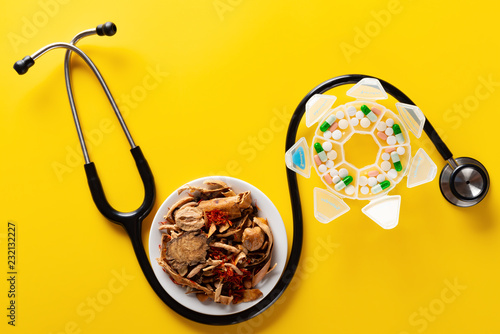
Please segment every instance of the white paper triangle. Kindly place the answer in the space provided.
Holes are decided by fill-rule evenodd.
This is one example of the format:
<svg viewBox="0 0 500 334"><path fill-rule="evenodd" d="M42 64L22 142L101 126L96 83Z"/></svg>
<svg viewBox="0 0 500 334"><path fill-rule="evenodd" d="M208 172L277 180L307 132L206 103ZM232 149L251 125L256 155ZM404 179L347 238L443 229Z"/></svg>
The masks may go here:
<svg viewBox="0 0 500 334"><path fill-rule="evenodd" d="M315 187L314 190L314 214L316 219L320 222L325 224L330 222L334 220L350 210L350 207L340 198L329 191Z"/></svg>
<svg viewBox="0 0 500 334"><path fill-rule="evenodd" d="M397 226L399 220L399 216L401 199L401 195L396 195L394 196L385 196L379 199L371 200L369 204L362 208L362 212L380 226L385 229L391 229Z"/></svg>
<svg viewBox="0 0 500 334"><path fill-rule="evenodd" d="M417 138L420 138L426 119L423 113L417 106L401 103L396 103L396 107L404 123Z"/></svg>
<svg viewBox="0 0 500 334"><path fill-rule="evenodd" d="M286 166L290 169L299 174L309 179L311 169L310 154L308 145L305 137L301 137L285 154L285 158Z"/></svg>
<svg viewBox="0 0 500 334"><path fill-rule="evenodd" d="M388 97L379 80L372 78L365 78L360 80L357 84L347 91L346 95L353 97L357 99L363 99L374 100L387 99Z"/></svg>
<svg viewBox="0 0 500 334"><path fill-rule="evenodd" d="M306 126L310 127L314 124L320 119L328 112L335 102L337 98L336 96L330 95L319 94L315 94L307 101L306 106Z"/></svg>
<svg viewBox="0 0 500 334"><path fill-rule="evenodd" d="M410 168L407 177L407 187L410 188L424 184L429 182L433 180L437 173L437 166L428 155L421 147L415 155L412 160Z"/></svg>

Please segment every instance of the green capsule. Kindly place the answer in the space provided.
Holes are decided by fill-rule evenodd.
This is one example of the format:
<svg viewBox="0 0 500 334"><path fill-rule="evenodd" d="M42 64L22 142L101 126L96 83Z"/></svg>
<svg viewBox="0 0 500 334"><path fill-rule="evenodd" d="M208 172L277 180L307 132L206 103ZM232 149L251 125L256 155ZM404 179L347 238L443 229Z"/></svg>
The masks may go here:
<svg viewBox="0 0 500 334"><path fill-rule="evenodd" d="M403 144L405 141L404 137L402 133L399 125L398 124L394 124L392 128L393 128L394 134L399 144Z"/></svg>
<svg viewBox="0 0 500 334"><path fill-rule="evenodd" d="M323 149L321 144L318 142L317 141L314 145L314 148L317 153L319 158L320 158L321 162L325 163L328 159L326 153Z"/></svg>
<svg viewBox="0 0 500 334"><path fill-rule="evenodd" d="M371 122L375 122L377 120L377 116L370 110L368 106L364 105L362 105L361 108L361 110L366 117L367 115L367 117Z"/></svg>
<svg viewBox="0 0 500 334"><path fill-rule="evenodd" d="M401 132L400 126L398 124L394 124L392 127L393 129L394 135L400 134Z"/></svg>
<svg viewBox="0 0 500 334"><path fill-rule="evenodd" d="M380 193L382 191L386 189L390 186L390 181L386 180L378 184L373 187L372 186L371 192L374 194Z"/></svg>
<svg viewBox="0 0 500 334"><path fill-rule="evenodd" d="M381 181L380 185L382 189L383 190L384 190L390 186L390 181L386 180L382 182Z"/></svg>
<svg viewBox="0 0 500 334"><path fill-rule="evenodd" d="M317 153L319 153L323 151L324 151L321 144L319 142L315 142L317 143L314 143L314 148Z"/></svg>
<svg viewBox="0 0 500 334"><path fill-rule="evenodd" d="M392 159L395 170L399 172L400 171L402 170L402 165L400 161L400 159L398 153L395 151L394 150L391 154L391 159Z"/></svg>
<svg viewBox="0 0 500 334"><path fill-rule="evenodd" d="M324 132L328 130L328 128L336 121L336 117L335 115L331 115L321 124L320 129L320 131Z"/></svg>
<svg viewBox="0 0 500 334"><path fill-rule="evenodd" d="M341 190L350 184L353 180L352 176L348 175L343 180L338 182L335 186L335 190L339 191Z"/></svg>

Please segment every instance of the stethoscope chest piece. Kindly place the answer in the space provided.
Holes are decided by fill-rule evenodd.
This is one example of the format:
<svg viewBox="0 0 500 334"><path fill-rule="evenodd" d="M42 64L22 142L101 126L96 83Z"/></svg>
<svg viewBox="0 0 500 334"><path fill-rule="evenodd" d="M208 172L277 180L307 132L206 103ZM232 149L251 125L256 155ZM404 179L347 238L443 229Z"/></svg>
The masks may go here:
<svg viewBox="0 0 500 334"><path fill-rule="evenodd" d="M440 177L440 189L445 198L451 203L460 207L470 207L480 202L486 195L489 189L490 182L488 173L485 167L478 161L474 159L466 157L461 157L451 161L444 168Z"/></svg>

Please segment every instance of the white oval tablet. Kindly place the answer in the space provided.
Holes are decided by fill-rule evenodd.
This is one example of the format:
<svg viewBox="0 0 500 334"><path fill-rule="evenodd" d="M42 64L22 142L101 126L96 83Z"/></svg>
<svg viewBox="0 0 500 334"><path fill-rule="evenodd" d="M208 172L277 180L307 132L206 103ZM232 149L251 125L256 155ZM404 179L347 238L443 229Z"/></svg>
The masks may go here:
<svg viewBox="0 0 500 334"><path fill-rule="evenodd" d="M378 174L376 178L379 183L383 182L385 180L385 176L382 174Z"/></svg>
<svg viewBox="0 0 500 334"><path fill-rule="evenodd" d="M342 132L339 130L335 130L332 134L332 138L335 140L339 140L342 136ZM396 140L395 138L394 136L394 140Z"/></svg>
<svg viewBox="0 0 500 334"><path fill-rule="evenodd" d="M360 122L361 127L366 128L368 128L369 127L371 123L369 119L365 117L361 119Z"/></svg>
<svg viewBox="0 0 500 334"><path fill-rule="evenodd" d="M386 141L387 141L387 144L390 145L395 145L397 140L396 141L396 137L394 136L389 136Z"/></svg>
<svg viewBox="0 0 500 334"><path fill-rule="evenodd" d="M377 130L382 131L380 132L384 132L386 130L387 126L385 122L379 122L377 125Z"/></svg>
<svg viewBox="0 0 500 334"><path fill-rule="evenodd" d="M355 187L352 185L348 185L345 189L345 193L348 195L353 195L355 192Z"/></svg>
<svg viewBox="0 0 500 334"><path fill-rule="evenodd" d="M398 173L397 172L395 169L392 169L387 172L388 177L393 178L391 179L395 179L396 178Z"/></svg>
<svg viewBox="0 0 500 334"><path fill-rule="evenodd" d="M383 171L389 171L391 168L391 163L388 161L384 161L381 163L381 167Z"/></svg>
<svg viewBox="0 0 500 334"><path fill-rule="evenodd" d="M374 177L369 177L368 180L368 185L371 187L375 186L377 183L377 179Z"/></svg>
<svg viewBox="0 0 500 334"><path fill-rule="evenodd" d="M364 186L363 187L362 186L360 190L361 192L361 193L365 195L368 194L370 189L368 188L370 187Z"/></svg>
<svg viewBox="0 0 500 334"><path fill-rule="evenodd" d="M346 129L348 127L349 123L346 119L341 119L338 124L339 128L342 129Z"/></svg>
<svg viewBox="0 0 500 334"><path fill-rule="evenodd" d="M356 114L356 110L357 111L355 107L353 106L349 106L346 110L347 114L352 117L353 116L357 115Z"/></svg>
<svg viewBox="0 0 500 334"><path fill-rule="evenodd" d="M362 186L366 186L368 183L368 178L365 176L360 176L358 180L359 185Z"/></svg>
<svg viewBox="0 0 500 334"><path fill-rule="evenodd" d="M324 151L328 152L332 150L333 146L333 144L331 142L327 141L325 141L322 145Z"/></svg>
<svg viewBox="0 0 500 334"><path fill-rule="evenodd" d="M349 173L347 169L345 168L341 168L339 171L339 175L342 179L349 175Z"/></svg>
<svg viewBox="0 0 500 334"><path fill-rule="evenodd" d="M334 160L337 158L337 152L334 150L332 150L327 153L327 157L328 159L333 161Z"/></svg>

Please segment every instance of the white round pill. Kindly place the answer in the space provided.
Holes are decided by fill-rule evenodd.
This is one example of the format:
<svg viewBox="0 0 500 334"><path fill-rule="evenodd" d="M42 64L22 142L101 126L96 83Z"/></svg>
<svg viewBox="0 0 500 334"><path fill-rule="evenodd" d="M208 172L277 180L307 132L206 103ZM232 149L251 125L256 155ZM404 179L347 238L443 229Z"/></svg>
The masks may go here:
<svg viewBox="0 0 500 334"><path fill-rule="evenodd" d="M382 174L378 174L376 178L379 183L383 182L385 180L385 176Z"/></svg>
<svg viewBox="0 0 500 334"><path fill-rule="evenodd" d="M361 193L365 195L368 194L370 189L366 186L362 186L364 187L361 187L360 192L361 190Z"/></svg>
<svg viewBox="0 0 500 334"><path fill-rule="evenodd" d="M368 180L368 185L371 187L375 186L377 183L377 179L374 177L369 177Z"/></svg>
<svg viewBox="0 0 500 334"><path fill-rule="evenodd" d="M388 137L387 140L386 139L388 145L395 145L396 143L396 137L392 135Z"/></svg>
<svg viewBox="0 0 500 334"><path fill-rule="evenodd" d="M342 132L339 130L335 130L332 134L332 138L335 140L339 140L342 136ZM394 140L396 140L395 138L394 136Z"/></svg>
<svg viewBox="0 0 500 334"><path fill-rule="evenodd" d="M387 173L388 177L393 178L391 179L395 179L396 178L398 173L397 172L395 169L390 169Z"/></svg>
<svg viewBox="0 0 500 334"><path fill-rule="evenodd" d="M356 114L356 118L361 119L365 116L363 112L361 111L357 111Z"/></svg>
<svg viewBox="0 0 500 334"><path fill-rule="evenodd" d="M390 118L386 120L386 124L388 127L392 127L394 124L394 120Z"/></svg>
<svg viewBox="0 0 500 334"><path fill-rule="evenodd" d="M346 119L341 119L338 124L339 128L342 129L346 129L348 127L349 123Z"/></svg>
<svg viewBox="0 0 500 334"><path fill-rule="evenodd" d="M338 171L335 169L331 169L329 172L330 175L333 179L333 177L338 176Z"/></svg>
<svg viewBox="0 0 500 334"><path fill-rule="evenodd" d="M398 155L403 155L405 152L405 148L403 147L398 147L397 150Z"/></svg>
<svg viewBox="0 0 500 334"><path fill-rule="evenodd" d="M394 132L392 128L388 127L387 129L386 127L385 134L388 136L390 136L394 134Z"/></svg>
<svg viewBox="0 0 500 334"><path fill-rule="evenodd" d="M324 151L328 152L332 150L333 144L331 142L327 141L325 141L322 145Z"/></svg>
<svg viewBox="0 0 500 334"><path fill-rule="evenodd" d="M382 157L382 159L386 161L389 160L390 160L390 154L386 152L387 153L383 153L381 157Z"/></svg>
<svg viewBox="0 0 500 334"><path fill-rule="evenodd" d="M326 130L323 134L323 137L326 139L330 139L332 135L332 134L331 132L327 130L327 132Z"/></svg>
<svg viewBox="0 0 500 334"><path fill-rule="evenodd" d="M359 185L362 186L366 186L368 183L368 178L365 176L360 176L358 180Z"/></svg>
<svg viewBox="0 0 500 334"><path fill-rule="evenodd" d="M349 173L347 169L345 168L341 168L339 171L339 175L342 179L349 175Z"/></svg>
<svg viewBox="0 0 500 334"><path fill-rule="evenodd" d="M332 180L333 183L336 184L339 182L340 182L341 178L337 175L333 177Z"/></svg>
<svg viewBox="0 0 500 334"><path fill-rule="evenodd" d="M356 109L354 106L349 106L346 110L348 115L352 117L353 116L355 116L357 110Z"/></svg>
<svg viewBox="0 0 500 334"><path fill-rule="evenodd" d="M386 123L382 122L379 122L377 125L377 130L383 132L385 131L387 127Z"/></svg>
<svg viewBox="0 0 500 334"><path fill-rule="evenodd" d="M366 128L368 128L369 127L371 123L369 119L365 117L361 119L360 122L361 127Z"/></svg>
<svg viewBox="0 0 500 334"><path fill-rule="evenodd" d="M331 160L327 160L327 162L325 164L328 169L332 168L334 166L334 162Z"/></svg>
<svg viewBox="0 0 500 334"><path fill-rule="evenodd" d="M327 170L327 166L325 164L321 164L318 168L319 172L321 173L325 173Z"/></svg>
<svg viewBox="0 0 500 334"><path fill-rule="evenodd" d="M327 158L332 161L336 159L337 157L337 152L334 150L330 150L327 154Z"/></svg>
<svg viewBox="0 0 500 334"><path fill-rule="evenodd" d="M340 111L337 111L336 116L337 119L343 119L344 117L344 112L342 110L338 110Z"/></svg>
<svg viewBox="0 0 500 334"><path fill-rule="evenodd" d="M348 195L353 195L355 192L355 187L352 185L348 185L345 189L345 193Z"/></svg>
<svg viewBox="0 0 500 334"><path fill-rule="evenodd" d="M389 171L391 168L391 163L388 161L384 161L381 163L381 167L383 171Z"/></svg>
<svg viewBox="0 0 500 334"><path fill-rule="evenodd" d="M357 126L359 123L359 119L357 118L351 118L350 122L352 126Z"/></svg>

